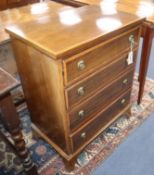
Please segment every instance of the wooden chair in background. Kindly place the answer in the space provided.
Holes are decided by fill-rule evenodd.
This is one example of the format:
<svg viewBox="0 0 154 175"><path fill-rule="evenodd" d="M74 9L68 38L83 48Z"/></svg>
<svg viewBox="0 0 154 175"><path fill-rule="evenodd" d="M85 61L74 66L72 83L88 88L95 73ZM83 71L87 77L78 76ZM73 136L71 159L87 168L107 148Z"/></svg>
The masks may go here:
<svg viewBox="0 0 154 175"><path fill-rule="evenodd" d="M20 126L20 120L18 114L17 114L15 105L14 105L10 91L19 85L19 82L8 73L2 69L0 67L0 115L1 113L0 117L1 121L10 134L14 144L12 145L2 132L0 134L1 138L2 136L4 141L8 143L12 146L13 146L17 154L21 160L23 164L24 169L27 175L36 175L38 174L35 166L32 161L30 154L27 148L26 149L25 141L24 141Z"/></svg>

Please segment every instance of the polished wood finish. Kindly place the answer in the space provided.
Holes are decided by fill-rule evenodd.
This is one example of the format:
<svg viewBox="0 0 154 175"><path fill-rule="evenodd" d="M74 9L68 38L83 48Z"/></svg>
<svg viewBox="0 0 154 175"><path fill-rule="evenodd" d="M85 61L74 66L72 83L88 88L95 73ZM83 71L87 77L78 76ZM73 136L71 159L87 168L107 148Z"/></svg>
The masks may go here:
<svg viewBox="0 0 154 175"><path fill-rule="evenodd" d="M128 55L127 53L129 51L126 51L126 53L121 57L116 58L115 61L113 61L105 66L103 66L103 69L98 69L100 70L96 73L97 72L91 73L91 75L76 83L74 85L67 88L66 88L65 92L66 96L67 108L70 108L74 105L81 102L89 97L95 93L107 84L113 81L116 77L116 76L120 76L121 73L119 72L125 71L125 70L133 67L136 61L134 59L134 63L130 65L128 65L127 60ZM78 88L79 90L82 86L84 90L84 95L78 95ZM135 57L133 58L136 58L136 54ZM101 85L100 83L101 81Z"/></svg>
<svg viewBox="0 0 154 175"><path fill-rule="evenodd" d="M65 126L63 125L65 117L65 109L63 89L63 82L61 62L60 61L56 62L49 57L43 54L37 50L23 43L17 39L12 38L12 41L14 49L16 56L16 61L19 73L20 73L21 79L23 86L27 102L29 107L31 111L31 115L33 116L32 120L40 128L42 128L43 132L54 140L55 143L62 149L67 152L66 146L65 135ZM54 123L53 127L49 126ZM31 65L35 65L34 67ZM26 76L29 75L29 77Z"/></svg>
<svg viewBox="0 0 154 175"><path fill-rule="evenodd" d="M124 91L129 89L129 93L128 97L130 97L130 93L136 57L136 51L141 31L141 25L144 19L128 14L119 11L116 16L102 14L102 10L96 6L87 6L79 8L69 8L62 11L58 11L53 14L47 14L38 18L28 22L15 24L6 28L11 37L13 48L15 53L17 65L20 75L28 106L34 123L33 128L64 157L65 163L69 169L74 165L76 158L83 148L104 130L108 126L122 114L130 110L129 100L125 99L121 102L128 104L123 108L119 107L115 113L108 120L97 115L104 108L100 106L103 104L107 111L112 111L110 105L118 100L119 93L123 98ZM117 75L110 75L111 81L100 85L100 90L95 90L95 86L91 89L92 97L88 93L86 98L79 104L72 106L67 105L66 91L87 80L88 79L95 79L95 75L98 75L103 69L107 71L111 64L115 64L121 60L122 64L121 72L116 72ZM89 119L72 130L69 114L83 104L87 104L84 106L89 112ZM92 122L97 121L101 118L100 126L97 131L94 129L86 141L75 148L73 135L75 135L86 126L88 128L95 127ZM134 56L132 60L130 66L123 65L125 56L130 57L131 45ZM73 69L80 69L81 73L74 73ZM97 92L103 95L98 99ZM67 77L70 77L69 84L66 80ZM84 60L88 69L84 71L85 67ZM76 117L74 112L70 118ZM112 47L111 43L117 43ZM83 93L80 88L79 94ZM99 76L97 80L101 83ZM70 72L66 69L69 67ZM104 92L108 93L107 97ZM118 55L115 51L119 51ZM124 66L128 67L124 70ZM109 98L112 97L112 102ZM69 61L71 64L68 66ZM97 110L95 110L95 104ZM103 116L107 114L102 114Z"/></svg>
<svg viewBox="0 0 154 175"><path fill-rule="evenodd" d="M144 89L146 78L148 67L150 55L152 47L152 43L154 36L154 25L149 24L145 24L147 25L144 25L144 35L143 35L144 37L142 49L141 61L140 65L139 76L139 83L140 81L139 87L139 91L138 104L142 103L141 102L144 91Z"/></svg>
<svg viewBox="0 0 154 175"><path fill-rule="evenodd" d="M13 103L12 96L11 98L10 90L15 87L19 84L15 79L6 72L0 68L0 110L1 114L0 118L6 128L10 133L14 143L14 146L18 155L21 159L23 163L24 169L27 175L31 175L32 172L35 175L37 175L37 171L36 168L31 159L30 154L28 150L25 145L25 141L24 141L20 126L20 122L19 117L16 111L16 109Z"/></svg>
<svg viewBox="0 0 154 175"><path fill-rule="evenodd" d="M70 0L52 0L52 1L64 4L64 5L68 5L74 7L80 7L84 4L80 4L82 3L77 1L74 3L74 1Z"/></svg>
<svg viewBox="0 0 154 175"><path fill-rule="evenodd" d="M72 4L80 6L89 5L97 5L107 14L116 14L118 10L132 14L142 17L146 17L146 21L143 26L143 30L146 30L146 34L144 31L142 35L143 39L143 44L141 58L139 76L139 80L140 84L139 87L138 104L142 103L141 102L144 90L145 83L147 72L150 55L150 54L152 47L152 40L154 37L154 1L152 0L145 0L147 1L141 0L119 0L115 1L97 0L75 0L71 1L71 3ZM66 1L68 5L70 2L69 0L61 0L65 5Z"/></svg>
<svg viewBox="0 0 154 175"><path fill-rule="evenodd" d="M45 16L49 14L52 15L57 11L61 11L67 8L71 8L71 7L53 2L52 1L47 3L41 2L43 3L30 4L26 6L18 8L3 10L5 11L0 11L0 44L2 44L6 42L11 39L7 33L6 34L5 27L14 23L22 23L27 22L32 20L36 20L38 18L42 16Z"/></svg>
<svg viewBox="0 0 154 175"><path fill-rule="evenodd" d="M85 6L80 8L74 9L70 9L58 12L54 14L51 22L51 15L49 14L44 17L37 18L37 20L16 24L6 28L12 36L19 38L23 41L42 52L56 60L62 58L66 58L76 54L80 51L83 51L98 44L107 38L109 33L112 32L112 36L116 34L118 29L122 31L129 28L128 25L128 21L131 21L132 26L140 23L140 18L134 18L134 15L123 13L119 11L113 18L107 18L110 16L106 15L102 16L102 12L100 8L95 6ZM114 25L107 25L106 22L109 22ZM83 30L87 30L83 36L82 34ZM52 42L47 38L52 37ZM42 34L38 36L38 32ZM61 35L57 35L57 33L61 33ZM67 36L71 36L71 40ZM93 19L96 19L94 24ZM91 13L87 15L90 10ZM75 32L73 32L75 26ZM31 30L32 27L35 30ZM123 26L123 28L119 27ZM43 26L42 23L43 20ZM29 27L26 26L29 25Z"/></svg>
<svg viewBox="0 0 154 175"><path fill-rule="evenodd" d="M76 150L88 140L104 126L114 118L121 110L125 108L129 105L130 97L130 90L126 93L128 94L122 94L122 98L121 96L116 99L116 102L111 101L109 106L106 108L101 108L104 109L89 122L85 124L87 125L85 126L80 128L79 131L76 132L71 135L71 137L73 144L73 148L74 152ZM123 105L122 101L125 100L124 104Z"/></svg>
<svg viewBox="0 0 154 175"><path fill-rule="evenodd" d="M78 57L74 57L66 60L64 60L64 71L66 71L66 75L65 82L66 85L71 83L71 81L75 81L82 78L82 76L85 76L89 71L92 72L92 69L98 68L104 66L105 66L114 61L119 55L119 53L124 52L128 52L130 48L129 37L130 36L132 35L135 36L134 41L134 48L136 45L137 42L138 44L139 36L138 38L139 28L134 29L136 30L127 31L127 32L112 38L113 39L106 42L104 42L99 45L88 50L84 54L80 54ZM84 62L85 66L86 67L82 70L79 70L79 68L77 66L80 61L81 60ZM112 50L112 52L109 51ZM102 59L103 56L103 61Z"/></svg>
<svg viewBox="0 0 154 175"><path fill-rule="evenodd" d="M134 0L112 0L114 1L106 0L72 0L71 4L72 2L72 5L74 1L74 5L76 4L80 4L80 6L89 5L97 5L101 7L103 11L109 14L115 14L117 10L119 10L128 13L136 15L140 17L146 17L146 21L153 23L154 23L154 4L153 0ZM65 1L62 0L60 1L66 2L64 1L70 2L69 1L65 0Z"/></svg>
<svg viewBox="0 0 154 175"><path fill-rule="evenodd" d="M153 28L154 22L154 13L153 8L154 10L154 5L152 1L151 0L145 1L147 2L140 0L133 1L131 0L120 0L116 1L90 0L77 0L73 1L67 0L60 0L57 2L61 2L64 4L70 5L75 7L79 7L85 5L93 5L91 4L99 5L101 9L105 11L107 14L116 13L117 10L120 10L125 12L134 14L139 16L146 17L146 20L149 24L146 26L152 28L147 31L151 32L150 36L152 38L154 37L153 30L151 30ZM140 89L139 93L138 102L140 103L142 98L144 87L147 69L148 69L148 64L145 64L147 66L140 66L140 76L143 78L140 78ZM147 63L149 62L149 50L152 47L151 42L151 40L153 39L148 39L147 35L143 35L143 37L147 44L149 49L147 50L146 49L145 44L144 47L142 49L143 54L142 52L141 65L143 65L145 61ZM0 27L0 43L3 42L4 42L9 38L5 31L4 30L5 25L4 27ZM21 19L22 19L23 22L25 18L26 20L25 12L23 16L20 14ZM12 10L11 12L10 10L9 17L13 15L14 14L18 14L20 13L14 13ZM13 21L17 18L13 17L10 21L10 17L9 19L9 22L15 22ZM4 4L4 0L0 2L2 5L3 6ZM27 12L30 13L32 12ZM1 17L1 13L0 15Z"/></svg>
<svg viewBox="0 0 154 175"><path fill-rule="evenodd" d="M9 8L13 8L23 6L31 3L35 3L39 1L40 0L1 0L0 3L0 10L4 10Z"/></svg>
<svg viewBox="0 0 154 175"><path fill-rule="evenodd" d="M123 76L121 76L116 79L115 80L108 83L106 87L104 84L104 86L101 90L96 92L97 93L93 95L87 100L85 100L79 104L72 110L69 111L70 123L70 127L71 129L78 128L82 124L87 121L106 106L107 106L117 97L123 92L124 92L129 88L131 87L132 83L133 72L132 70L129 72L123 73ZM82 116L79 115L80 111L84 111L84 115ZM124 81L127 80L127 82Z"/></svg>

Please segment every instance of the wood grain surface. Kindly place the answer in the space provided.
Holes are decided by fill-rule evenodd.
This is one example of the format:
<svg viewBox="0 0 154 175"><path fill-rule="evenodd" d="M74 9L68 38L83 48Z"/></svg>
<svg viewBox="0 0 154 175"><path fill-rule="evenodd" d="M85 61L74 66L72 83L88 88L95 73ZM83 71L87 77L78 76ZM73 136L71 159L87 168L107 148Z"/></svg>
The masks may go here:
<svg viewBox="0 0 154 175"><path fill-rule="evenodd" d="M111 15L105 15L101 9L97 6L84 6L84 7L66 10L55 13L53 16L49 14L36 19L32 21L21 23L15 24L11 26L7 26L6 30L12 35L19 38L23 41L32 46L38 49L42 52L55 59L68 57L95 45L101 42L110 34L118 31L118 29L125 29L129 25L135 25L140 23L144 19L130 14L119 12L113 16Z"/></svg>

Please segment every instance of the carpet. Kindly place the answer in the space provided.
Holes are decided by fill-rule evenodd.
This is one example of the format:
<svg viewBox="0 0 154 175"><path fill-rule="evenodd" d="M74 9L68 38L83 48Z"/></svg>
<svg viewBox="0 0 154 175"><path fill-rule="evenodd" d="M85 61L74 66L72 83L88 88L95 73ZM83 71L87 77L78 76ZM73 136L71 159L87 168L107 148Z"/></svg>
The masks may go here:
<svg viewBox="0 0 154 175"><path fill-rule="evenodd" d="M137 74L134 78L133 87L131 98L132 108L131 106L132 115L129 119L125 116L122 116L108 128L104 132L85 148L78 158L75 168L73 172L67 172L65 168L61 158L51 146L37 135L34 132L33 134L30 126L31 122L30 120L30 116L25 104L21 105L18 110L20 115L21 123L23 129L23 133L28 147L29 148L34 162L38 168L39 175L56 175L60 174L65 175L88 175L92 173L94 169L104 161L118 146L123 140L127 138L130 133L136 128L140 126L150 115L150 113L154 111L154 80L147 78L145 90L142 103L141 105L137 105L136 101L137 97L138 87ZM18 157L13 153L11 148L3 142L3 141L0 137L0 175L23 175L24 173L22 172L23 168ZM22 98L22 89L18 89L12 92L14 100L18 100ZM9 133L6 132L2 125L0 125L0 129L5 133L8 138L10 139Z"/></svg>

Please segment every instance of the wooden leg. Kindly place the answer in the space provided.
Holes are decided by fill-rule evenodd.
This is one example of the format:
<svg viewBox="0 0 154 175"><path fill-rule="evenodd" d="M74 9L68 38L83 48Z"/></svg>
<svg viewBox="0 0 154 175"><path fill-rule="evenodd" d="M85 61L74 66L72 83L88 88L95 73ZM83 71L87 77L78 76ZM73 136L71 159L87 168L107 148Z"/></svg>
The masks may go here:
<svg viewBox="0 0 154 175"><path fill-rule="evenodd" d="M67 160L63 158L63 160L66 170L70 172L74 170L76 161L77 161L77 157L79 156L75 156L74 158L69 161L67 161Z"/></svg>
<svg viewBox="0 0 154 175"><path fill-rule="evenodd" d="M139 87L138 104L142 103L141 102L144 90L144 88L147 72L148 66L150 55L152 45L152 41L154 33L154 26L148 25L147 23L143 39L143 43L142 50L141 60L139 74L139 83L140 81Z"/></svg>
<svg viewBox="0 0 154 175"><path fill-rule="evenodd" d="M67 171L69 172L73 171L75 167L75 162L77 161L68 161L63 159L64 164Z"/></svg>
<svg viewBox="0 0 154 175"><path fill-rule="evenodd" d="M128 120L130 116L131 118L131 108L129 108L126 112Z"/></svg>
<svg viewBox="0 0 154 175"><path fill-rule="evenodd" d="M11 131L10 132L12 136L13 141L14 139L14 144L16 148L17 152L23 163L24 168L27 175L32 175L30 174L38 175L37 170L34 164L33 163L29 152L25 145L25 140L24 142L23 136L19 125L18 128L14 129Z"/></svg>
<svg viewBox="0 0 154 175"><path fill-rule="evenodd" d="M24 168L27 175L38 175L37 170L31 159L30 153L29 152L25 145L25 141L24 141L20 126L20 122L19 117L17 114L16 109L13 103L10 93L8 93L0 100L0 104L1 114L2 120L6 126L6 127L9 131L12 136L13 142L14 140L14 144L17 154L18 152L18 155L21 159L23 163Z"/></svg>

